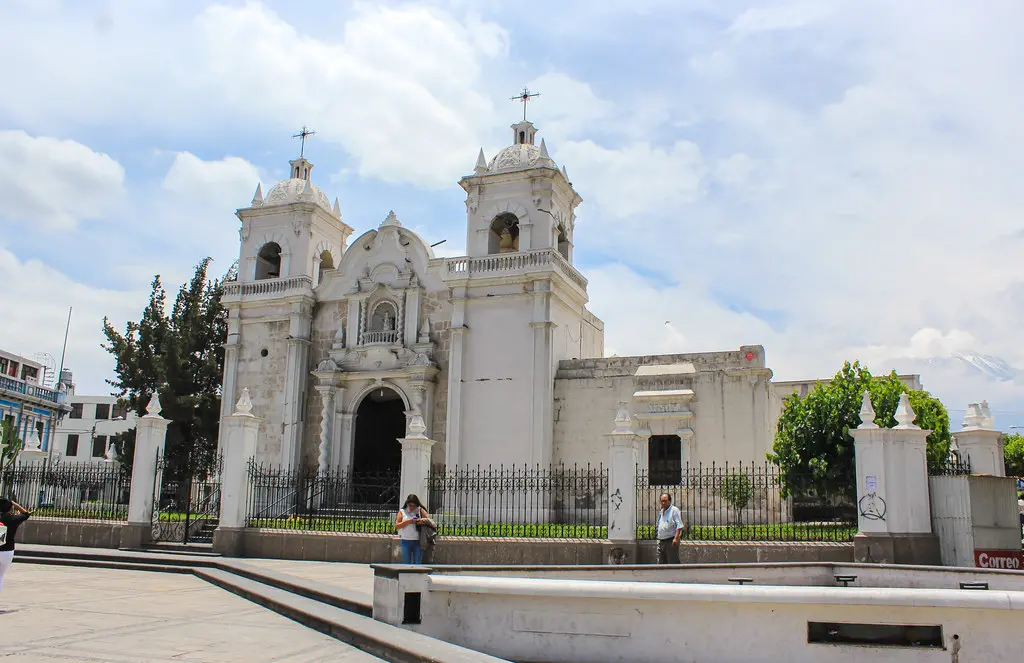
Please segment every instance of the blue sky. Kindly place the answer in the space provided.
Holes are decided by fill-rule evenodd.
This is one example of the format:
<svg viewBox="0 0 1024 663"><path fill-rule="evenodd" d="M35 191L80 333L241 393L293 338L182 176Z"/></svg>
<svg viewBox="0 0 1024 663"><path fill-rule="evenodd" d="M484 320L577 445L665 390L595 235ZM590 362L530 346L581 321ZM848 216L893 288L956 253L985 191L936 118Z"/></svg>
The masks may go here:
<svg viewBox="0 0 1024 663"><path fill-rule="evenodd" d="M525 85L542 93L529 113L583 198L575 237L577 265L590 280L591 309L606 321L607 352L625 354L720 350L760 342L778 379L831 376L845 359L861 358L875 370L920 371L926 386L959 412L967 402L989 399L1001 425L1024 424L1024 378L993 379L956 356L998 356L1016 372L1024 363L1019 339L1024 307L1024 193L1018 183L1024 157L1023 98L1017 70L1024 51L1024 7L1014 0L956 3L824 0L763 2L636 0L628 3L449 1L376 3L141 0L9 0L0 7L0 261L1 347L20 353L59 352L67 306L76 307L68 358L81 391L101 392L112 363L99 346L104 314L119 324L138 315L153 273L176 285L207 254L225 271L237 255L237 208L247 204L258 181L266 188L285 176L298 145L290 136L305 124L317 130L306 151L316 165L314 177L358 233L376 225L390 210L450 255L462 251L465 232L460 176L471 171L481 145L489 157L510 142L508 126L521 111L509 98Z"/></svg>

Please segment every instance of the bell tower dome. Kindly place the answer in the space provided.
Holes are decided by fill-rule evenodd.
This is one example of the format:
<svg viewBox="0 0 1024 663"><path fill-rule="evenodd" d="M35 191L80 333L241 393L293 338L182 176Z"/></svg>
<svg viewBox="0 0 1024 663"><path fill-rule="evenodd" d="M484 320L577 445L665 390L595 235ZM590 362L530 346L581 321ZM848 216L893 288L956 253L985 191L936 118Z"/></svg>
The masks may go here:
<svg viewBox="0 0 1024 663"><path fill-rule="evenodd" d="M512 144L501 150L488 162L481 148L473 174L462 178L460 184L467 194L467 254L472 257L509 253L515 253L554 248L572 265L573 236L576 217L575 210L582 200L569 181L565 169L559 169L549 153L544 138L537 144L538 127L525 118L512 125Z"/></svg>

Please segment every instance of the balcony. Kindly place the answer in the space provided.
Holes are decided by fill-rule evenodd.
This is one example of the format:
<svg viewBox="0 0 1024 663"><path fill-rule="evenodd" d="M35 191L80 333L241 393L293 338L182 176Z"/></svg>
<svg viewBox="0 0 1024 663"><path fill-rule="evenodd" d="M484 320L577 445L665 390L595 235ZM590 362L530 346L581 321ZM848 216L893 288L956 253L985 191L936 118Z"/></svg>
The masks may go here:
<svg viewBox="0 0 1024 663"><path fill-rule="evenodd" d="M26 396L56 405L63 404L63 398L58 390L52 389L30 384L7 376L0 376L0 389L9 392Z"/></svg>
<svg viewBox="0 0 1024 663"><path fill-rule="evenodd" d="M556 270L567 280L571 282L585 292L588 281L555 249L542 249L529 251L492 255L476 258L462 257L445 260L444 279L488 276L498 277Z"/></svg>
<svg viewBox="0 0 1024 663"><path fill-rule="evenodd" d="M385 331L374 331L362 332L360 340L360 345L372 345L395 344L399 343L399 332L396 330L389 330Z"/></svg>
<svg viewBox="0 0 1024 663"><path fill-rule="evenodd" d="M226 302L234 302L270 299L299 295L312 295L312 278L308 276L297 276L288 278L268 279L246 282L233 282L225 284L223 297Z"/></svg>

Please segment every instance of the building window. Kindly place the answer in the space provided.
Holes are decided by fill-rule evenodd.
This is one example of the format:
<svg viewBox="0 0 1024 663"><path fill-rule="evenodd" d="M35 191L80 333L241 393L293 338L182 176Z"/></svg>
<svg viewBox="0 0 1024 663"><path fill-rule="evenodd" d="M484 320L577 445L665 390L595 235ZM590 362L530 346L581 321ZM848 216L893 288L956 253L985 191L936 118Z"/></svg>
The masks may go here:
<svg viewBox="0 0 1024 663"><path fill-rule="evenodd" d="M92 458L102 458L106 456L107 436L97 436L93 438L92 449Z"/></svg>
<svg viewBox="0 0 1024 663"><path fill-rule="evenodd" d="M44 422L38 421L36 424L36 430L39 438L42 442L44 440L44 436L45 426Z"/></svg>
<svg viewBox="0 0 1024 663"><path fill-rule="evenodd" d="M95 418L98 420L110 420L110 410L111 408L109 404L96 404L96 414Z"/></svg>
<svg viewBox="0 0 1024 663"><path fill-rule="evenodd" d="M648 461L649 485L679 485L682 479L681 446L681 438L676 435L653 435L649 438Z"/></svg>
<svg viewBox="0 0 1024 663"><path fill-rule="evenodd" d="M25 365L22 369L21 379L28 382L37 382L39 373L37 368Z"/></svg>
<svg viewBox="0 0 1024 663"><path fill-rule="evenodd" d="M69 457L77 456L78 451L79 435L75 434L69 434L67 438L67 442L66 451L65 455Z"/></svg>
<svg viewBox="0 0 1024 663"><path fill-rule="evenodd" d="M116 419L126 420L127 418L128 407L126 403L119 402L114 405L113 412L113 418Z"/></svg>
<svg viewBox="0 0 1024 663"><path fill-rule="evenodd" d="M280 245L275 242L271 242L264 245L258 252L255 277L256 280L272 279L280 277L282 258L282 249Z"/></svg>
<svg viewBox="0 0 1024 663"><path fill-rule="evenodd" d="M71 408L70 419L83 419L83 403L72 403Z"/></svg>
<svg viewBox="0 0 1024 663"><path fill-rule="evenodd" d="M519 223L516 215L505 213L496 217L490 224L488 239L488 254L515 252L519 250Z"/></svg>

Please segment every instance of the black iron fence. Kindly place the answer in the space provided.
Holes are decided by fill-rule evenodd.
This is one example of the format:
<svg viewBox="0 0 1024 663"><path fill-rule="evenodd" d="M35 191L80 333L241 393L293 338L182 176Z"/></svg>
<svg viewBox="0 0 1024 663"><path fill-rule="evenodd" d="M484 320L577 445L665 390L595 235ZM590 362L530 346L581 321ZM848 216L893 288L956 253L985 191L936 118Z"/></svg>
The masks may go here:
<svg viewBox="0 0 1024 663"><path fill-rule="evenodd" d="M19 463L0 472L0 495L9 496L26 508L35 510L35 517L63 520L94 520L127 521L131 475L118 463L87 463L45 462L36 463Z"/></svg>
<svg viewBox="0 0 1024 663"><path fill-rule="evenodd" d="M315 469L278 467L250 462L248 470L249 482L247 510L248 527L254 527L327 532L372 533L395 533L394 523L399 504L399 476L395 473L319 473Z"/></svg>
<svg viewBox="0 0 1024 663"><path fill-rule="evenodd" d="M570 538L607 538L608 506L608 470L602 466L535 465L531 466L504 466L435 468L428 480L430 510L441 536Z"/></svg>
<svg viewBox="0 0 1024 663"><path fill-rule="evenodd" d="M857 530L856 510L853 506L837 501L810 497L795 501L782 497L779 468L769 462L755 463L685 465L680 470L677 482L664 483L664 473L658 472L652 485L647 469L638 469L636 482L637 500L637 538L642 539L656 539L661 508L658 500L666 492L672 497L672 503L679 508L686 527L682 537L692 540L769 541L851 541Z"/></svg>
<svg viewBox="0 0 1024 663"><path fill-rule="evenodd" d="M969 457L961 457L959 453L954 452L947 457L941 465L929 467L929 476L959 476L971 474L971 466Z"/></svg>

